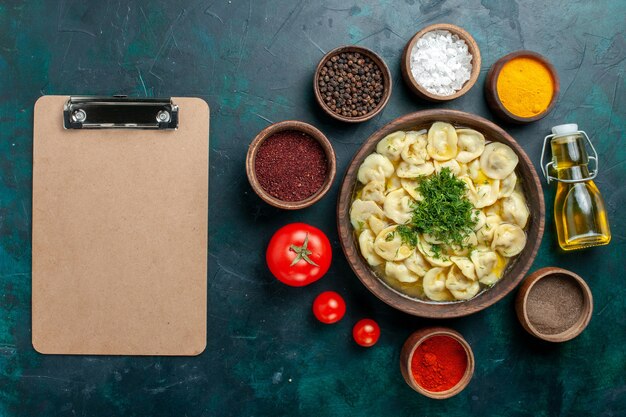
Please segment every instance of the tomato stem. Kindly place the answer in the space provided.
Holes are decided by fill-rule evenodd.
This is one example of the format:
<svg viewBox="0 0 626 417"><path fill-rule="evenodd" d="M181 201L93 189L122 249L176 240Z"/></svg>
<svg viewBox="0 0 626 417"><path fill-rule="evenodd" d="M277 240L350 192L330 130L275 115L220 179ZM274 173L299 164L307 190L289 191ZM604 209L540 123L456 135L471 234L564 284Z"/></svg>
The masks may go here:
<svg viewBox="0 0 626 417"><path fill-rule="evenodd" d="M308 250L307 245L308 247L308 232L302 245L303 246L290 245L289 249L297 254L296 259L295 257L290 266L294 266L296 264L301 260L305 260L309 264L320 267L320 266L308 257L312 254L312 251Z"/></svg>

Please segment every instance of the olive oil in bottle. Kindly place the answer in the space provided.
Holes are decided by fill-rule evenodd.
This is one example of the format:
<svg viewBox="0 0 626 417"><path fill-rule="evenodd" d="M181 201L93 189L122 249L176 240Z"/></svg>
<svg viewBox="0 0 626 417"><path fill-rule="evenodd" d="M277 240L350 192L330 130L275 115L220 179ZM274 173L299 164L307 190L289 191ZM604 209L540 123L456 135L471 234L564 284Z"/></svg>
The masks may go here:
<svg viewBox="0 0 626 417"><path fill-rule="evenodd" d="M577 124L564 124L552 128L552 135L545 137L544 149L549 138L552 155L552 161L544 166L542 153L542 169L549 184L553 180L557 181L557 189L554 207L554 215L559 245L566 251L607 244L611 241L611 236L605 204L599 190L593 180L597 174L597 154L585 132L579 131ZM589 144L595 156L588 156L585 144L585 139ZM588 166L590 159L595 162L594 170L590 172Z"/></svg>

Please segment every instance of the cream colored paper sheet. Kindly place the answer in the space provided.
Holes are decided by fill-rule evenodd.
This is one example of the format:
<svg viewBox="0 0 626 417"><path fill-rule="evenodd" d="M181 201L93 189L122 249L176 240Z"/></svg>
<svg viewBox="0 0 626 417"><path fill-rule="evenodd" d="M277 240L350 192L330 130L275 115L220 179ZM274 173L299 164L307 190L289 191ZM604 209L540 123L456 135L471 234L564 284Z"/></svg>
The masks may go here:
<svg viewBox="0 0 626 417"><path fill-rule="evenodd" d="M68 96L44 96L36 102L34 114L32 263L32 342L37 352L53 354L174 355L197 355L204 350L206 343L206 315L207 277L209 110L204 100L194 98L172 98L179 107L179 128L174 131L132 130L64 130L62 123L62 110Z"/></svg>

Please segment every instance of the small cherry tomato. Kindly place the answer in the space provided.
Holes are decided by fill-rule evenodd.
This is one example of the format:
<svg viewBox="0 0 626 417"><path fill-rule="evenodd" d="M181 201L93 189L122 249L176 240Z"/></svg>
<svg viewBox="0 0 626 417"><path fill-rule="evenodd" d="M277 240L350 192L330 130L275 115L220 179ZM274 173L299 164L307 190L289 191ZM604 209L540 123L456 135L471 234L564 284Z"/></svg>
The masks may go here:
<svg viewBox="0 0 626 417"><path fill-rule="evenodd" d="M366 347L370 347L377 343L380 336L380 329L378 325L374 320L368 319L362 319L355 324L353 328L353 337L356 343L362 346Z"/></svg>
<svg viewBox="0 0 626 417"><path fill-rule="evenodd" d="M267 265L274 276L280 281L288 285L298 287L308 285L318 280L328 271L332 258L332 252L331 245L326 235L318 228L302 223L293 223L285 226L276 231L269 243L266 254Z"/></svg>
<svg viewBox="0 0 626 417"><path fill-rule="evenodd" d="M346 311L346 305L344 299L337 293L333 291L327 291L318 295L314 301L313 306L313 312L316 318L321 322L327 324L335 323L342 319Z"/></svg>

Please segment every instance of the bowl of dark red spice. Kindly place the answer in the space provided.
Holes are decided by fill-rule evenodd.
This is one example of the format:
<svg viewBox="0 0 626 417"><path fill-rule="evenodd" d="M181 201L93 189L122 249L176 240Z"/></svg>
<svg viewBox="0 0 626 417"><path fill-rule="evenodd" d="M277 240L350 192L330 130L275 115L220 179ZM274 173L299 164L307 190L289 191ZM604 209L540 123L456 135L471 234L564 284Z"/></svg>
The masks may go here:
<svg viewBox="0 0 626 417"><path fill-rule="evenodd" d="M570 340L577 336L586 328L590 321L593 309L593 300L591 290L583 279L575 273L564 269L553 267L548 267L539 270L530 275L523 283L518 293L516 301L516 310L518 318L523 327L532 335L540 339L551 342L562 342Z"/></svg>
<svg viewBox="0 0 626 417"><path fill-rule="evenodd" d="M419 330L413 333L405 342L402 349L400 359L400 366L403 377L410 387L424 396L435 399L445 399L457 395L469 384L474 372L474 357L470 346L460 333L446 327L433 327Z"/></svg>
<svg viewBox="0 0 626 417"><path fill-rule="evenodd" d="M327 53L320 61L315 72L314 81L314 91L316 99L319 104L326 113L338 120L350 123L362 122L370 119L380 112L388 102L392 89L391 74L387 66L380 56L369 49L357 46L341 46Z"/></svg>
<svg viewBox="0 0 626 417"><path fill-rule="evenodd" d="M310 206L322 198L330 188L336 173L336 157L331 144L324 134L312 125L298 121L284 121L270 125L259 133L249 146L246 162L247 176L253 189L259 197L269 204L278 208L291 210L304 208Z"/></svg>

